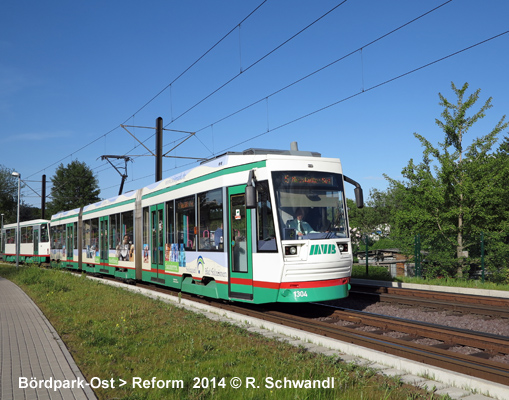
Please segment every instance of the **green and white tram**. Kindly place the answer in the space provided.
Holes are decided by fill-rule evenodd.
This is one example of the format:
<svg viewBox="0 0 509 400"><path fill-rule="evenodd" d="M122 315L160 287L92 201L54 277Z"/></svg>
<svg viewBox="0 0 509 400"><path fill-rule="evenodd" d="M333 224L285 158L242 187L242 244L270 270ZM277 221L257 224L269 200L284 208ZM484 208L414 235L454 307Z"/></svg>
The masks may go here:
<svg viewBox="0 0 509 400"><path fill-rule="evenodd" d="M52 261L62 266L115 276L124 279L151 282L208 297L256 303L323 301L347 297L353 257L343 185L345 181L356 185L357 206L362 207L362 191L357 183L343 175L340 159L322 158L319 153L255 149L250 149L240 153L228 153L204 162L200 166L155 183L147 187L73 211L58 214L52 217L51 230L65 245L65 250L54 248L52 239Z"/></svg>
<svg viewBox="0 0 509 400"><path fill-rule="evenodd" d="M49 231L49 220L39 219L37 220L26 221L20 223L20 232L18 237L17 232L17 223L8 224L4 225L1 234L2 256L5 261L11 262L15 262L17 254L19 253L19 261L27 263L40 263L48 261L50 254ZM16 240L19 236L19 244L18 253L16 250Z"/></svg>

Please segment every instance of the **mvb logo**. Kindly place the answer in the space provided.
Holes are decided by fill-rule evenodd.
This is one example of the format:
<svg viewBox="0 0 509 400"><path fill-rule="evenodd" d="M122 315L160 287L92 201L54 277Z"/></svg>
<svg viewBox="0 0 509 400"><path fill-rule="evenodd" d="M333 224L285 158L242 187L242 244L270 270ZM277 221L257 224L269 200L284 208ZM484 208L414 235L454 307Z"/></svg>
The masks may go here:
<svg viewBox="0 0 509 400"><path fill-rule="evenodd" d="M310 251L309 255L331 254L336 254L336 245L334 244L324 244L320 245L311 245Z"/></svg>

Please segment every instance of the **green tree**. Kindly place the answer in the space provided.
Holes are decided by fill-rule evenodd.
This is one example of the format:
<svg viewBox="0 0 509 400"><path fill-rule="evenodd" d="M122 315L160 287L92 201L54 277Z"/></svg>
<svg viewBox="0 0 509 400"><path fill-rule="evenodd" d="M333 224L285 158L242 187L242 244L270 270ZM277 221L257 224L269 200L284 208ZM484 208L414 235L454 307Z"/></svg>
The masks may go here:
<svg viewBox="0 0 509 400"><path fill-rule="evenodd" d="M13 176L12 175L13 170L1 165L0 166L0 213L4 214L4 219L3 217L4 224L16 222L17 216L17 200L18 178Z"/></svg>
<svg viewBox="0 0 509 400"><path fill-rule="evenodd" d="M355 244L364 248L365 244L364 239L366 236L371 237L377 236L380 240L375 243L371 240L370 246L376 248L381 248L394 247L394 242L389 238L395 208L397 208L395 191L397 189L382 191L372 188L370 192L369 198L366 202L364 207L360 209L356 207L355 203L352 199L347 199L347 203L349 210L349 222L352 234L352 239Z"/></svg>
<svg viewBox="0 0 509 400"><path fill-rule="evenodd" d="M74 209L96 202L100 200L99 196L100 190L98 186L98 181L91 170L86 164L75 160L70 163L66 166L62 164L56 169L55 175L51 178L52 186L51 194L52 200L48 205L48 215L54 214L60 211L66 211Z"/></svg>
<svg viewBox="0 0 509 400"><path fill-rule="evenodd" d="M465 99L465 93L468 88L467 82L459 89L452 83L452 89L457 98L456 104L452 103L439 93L440 105L445 108L441 115L443 120L436 119L436 124L445 132L444 141L435 147L422 135L414 134L424 148L422 161L416 165L412 158L402 172L405 181L401 182L388 178L392 189L397 188L399 207L395 214L395 228L399 234L420 234L425 236L429 246L440 261L434 263L436 268L431 274L443 274L463 276L468 254L468 249L476 246L478 241L472 240L482 231L493 231L493 218L500 210L502 197L507 191L502 183L505 165L494 166L503 158L492 153L492 148L497 139L498 134L509 126L504 115L489 133L473 140L469 146L465 146L465 137L470 128L478 121L485 116L485 112L492 107L490 97L478 111L468 115L472 108L479 98L480 88Z"/></svg>

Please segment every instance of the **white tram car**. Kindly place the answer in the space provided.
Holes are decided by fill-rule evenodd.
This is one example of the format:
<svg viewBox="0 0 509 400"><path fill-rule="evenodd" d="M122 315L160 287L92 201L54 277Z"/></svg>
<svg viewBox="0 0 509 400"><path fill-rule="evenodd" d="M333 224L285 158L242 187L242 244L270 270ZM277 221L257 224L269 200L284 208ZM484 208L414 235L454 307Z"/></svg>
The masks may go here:
<svg viewBox="0 0 509 400"><path fill-rule="evenodd" d="M40 263L49 261L50 254L49 231L49 220L39 219L20 223L19 261L27 263ZM2 254L4 260L10 262L15 262L17 253L16 249L17 227L17 223L5 224L1 232Z"/></svg>
<svg viewBox="0 0 509 400"><path fill-rule="evenodd" d="M317 153L292 150L288 151L250 149L240 153L228 153L204 162L200 166L137 190L78 209L53 215L51 221L51 265L109 275L124 279L151 282L207 297L256 303L322 301L347 297L353 259L345 196L343 186L345 181L356 185L357 206L362 207L362 190L356 182L344 176L339 159L323 158ZM301 227L295 214L303 214Z"/></svg>

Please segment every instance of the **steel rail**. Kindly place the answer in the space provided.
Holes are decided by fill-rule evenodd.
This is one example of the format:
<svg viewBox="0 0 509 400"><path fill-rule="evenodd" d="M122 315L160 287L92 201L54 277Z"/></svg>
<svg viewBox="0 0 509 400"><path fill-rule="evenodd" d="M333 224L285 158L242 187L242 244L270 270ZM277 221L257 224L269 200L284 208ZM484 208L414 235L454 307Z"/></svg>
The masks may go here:
<svg viewBox="0 0 509 400"><path fill-rule="evenodd" d="M387 302L428 308L452 310L462 313L469 313L494 317L509 318L509 299L493 297L428 291L415 289L383 288L369 289L355 285L350 292L351 297L362 297L375 296L382 302Z"/></svg>
<svg viewBox="0 0 509 400"><path fill-rule="evenodd" d="M309 318L290 314L277 310L269 309L270 305L259 306L246 304L231 303L198 297L155 285L137 283L137 286L164 293L176 295L180 297L221 309L230 311L301 330L371 349L391 355L475 377L506 385L509 380L509 364L500 363L473 356L445 350L439 347L427 346L370 332L359 331L351 327L339 326ZM317 314L324 311L317 310Z"/></svg>

